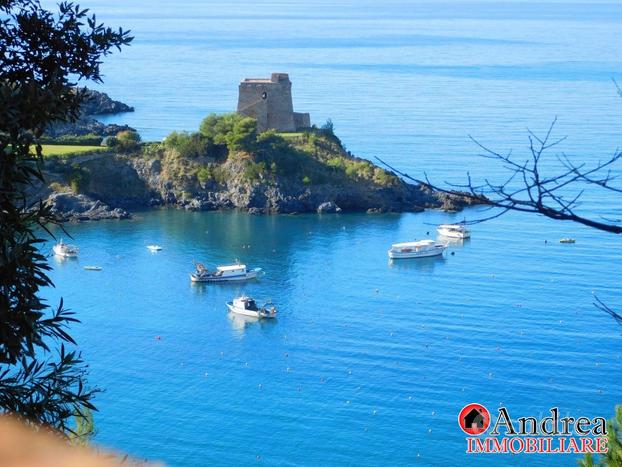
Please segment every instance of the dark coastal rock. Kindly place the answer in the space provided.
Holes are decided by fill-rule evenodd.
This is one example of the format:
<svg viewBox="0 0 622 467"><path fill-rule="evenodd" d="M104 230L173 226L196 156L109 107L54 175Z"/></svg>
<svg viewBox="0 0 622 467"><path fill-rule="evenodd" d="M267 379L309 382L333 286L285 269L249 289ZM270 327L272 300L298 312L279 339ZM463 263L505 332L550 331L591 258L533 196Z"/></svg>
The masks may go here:
<svg viewBox="0 0 622 467"><path fill-rule="evenodd" d="M171 205L173 205L177 203L177 199L175 195L172 191L168 191L164 193L162 197L164 204Z"/></svg>
<svg viewBox="0 0 622 467"><path fill-rule="evenodd" d="M46 136L55 138L66 135L79 136L90 134L98 135L103 137L116 135L120 131L135 130L131 127L127 125L109 124L104 124L96 119L92 116L122 113L127 112L133 112L134 108L124 103L112 99L105 93L92 90L87 90L87 98L83 103L81 107L81 114L77 121L72 123L66 122L59 122L52 125L45 132Z"/></svg>
<svg viewBox="0 0 622 467"><path fill-rule="evenodd" d="M73 123L59 123L51 125L46 132L46 136L53 137L54 138L67 135L80 136L92 134L104 137L109 136L113 136L122 131L130 130L135 131L133 128L127 125L109 124L102 123L91 117L82 117Z"/></svg>
<svg viewBox="0 0 622 467"><path fill-rule="evenodd" d="M119 208L111 208L107 205L99 200L95 200L85 195L67 192L63 193L54 193L49 196L46 201L52 208L52 212L62 221L88 221L108 219L126 219L131 217L127 211Z"/></svg>
<svg viewBox="0 0 622 467"><path fill-rule="evenodd" d="M188 200L185 201L183 206L185 210L192 211L197 211L206 210L206 206L210 205L204 201L206 200L195 198L192 199Z"/></svg>
<svg viewBox="0 0 622 467"><path fill-rule="evenodd" d="M481 204L486 204L487 199L476 199L471 196L451 194L439 192L434 192L438 200L441 204L440 209L447 211L459 211L467 207L476 205Z"/></svg>
<svg viewBox="0 0 622 467"><path fill-rule="evenodd" d="M333 201L328 201L330 202L324 202L320 204L317 208L317 212L320 213L336 213L341 212L341 208L334 203Z"/></svg>
<svg viewBox="0 0 622 467"><path fill-rule="evenodd" d="M271 212L276 213L283 213L290 214L294 213L307 212L306 205L302 200L297 197L293 196L275 196L273 199L272 209Z"/></svg>
<svg viewBox="0 0 622 467"><path fill-rule="evenodd" d="M81 107L82 114L90 116L95 115L114 114L126 112L133 112L134 108L124 103L112 99L105 93L93 90L86 90L87 94L86 100Z"/></svg>
<svg viewBox="0 0 622 467"><path fill-rule="evenodd" d="M449 210L456 210L478 203L470 198L437 192L424 185L413 185L400 180L388 187L380 187L367 183L355 182L336 185L326 184L309 186L290 179L248 181L238 175L244 171L234 165L227 167L227 176L223 183L200 184L195 180L184 178L170 179L161 161L123 155L109 156L83 161L80 166L93 175L85 191L89 196L66 193L55 193L49 198L62 218L72 220L82 220L129 217L125 208L162 206L175 207L190 211L202 211L239 209L254 214L284 214L316 212L321 213L334 213L342 211L355 211L373 213L400 212L418 212L430 208ZM63 176L62 170L54 176Z"/></svg>

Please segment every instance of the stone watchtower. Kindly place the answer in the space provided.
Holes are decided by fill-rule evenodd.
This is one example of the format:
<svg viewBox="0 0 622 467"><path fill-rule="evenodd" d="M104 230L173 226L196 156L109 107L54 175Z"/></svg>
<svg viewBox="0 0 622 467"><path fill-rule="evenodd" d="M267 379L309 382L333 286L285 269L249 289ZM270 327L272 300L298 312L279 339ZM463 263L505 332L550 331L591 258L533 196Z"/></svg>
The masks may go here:
<svg viewBox="0 0 622 467"><path fill-rule="evenodd" d="M291 84L287 73L272 73L270 79L260 79L248 78L243 80L239 86L239 95L237 113L256 119L259 133L270 129L286 132L296 131L298 129L310 127L310 115L306 113L297 113L293 111Z"/></svg>

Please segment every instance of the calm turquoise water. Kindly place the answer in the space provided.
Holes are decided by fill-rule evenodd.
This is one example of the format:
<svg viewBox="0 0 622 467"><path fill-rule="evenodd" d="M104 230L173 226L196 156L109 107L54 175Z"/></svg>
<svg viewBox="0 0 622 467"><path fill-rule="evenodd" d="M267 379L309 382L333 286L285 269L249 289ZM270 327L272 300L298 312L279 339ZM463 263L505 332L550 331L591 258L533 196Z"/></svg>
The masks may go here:
<svg viewBox="0 0 622 467"><path fill-rule="evenodd" d="M58 287L47 295L54 300L62 296L84 321L73 329L92 371L91 382L106 390L97 397L99 444L173 465L454 465L469 464L574 465L575 456L469 457L455 418L463 405L477 400L492 409L504 403L516 416L542 414L555 405L569 415L609 416L620 401L621 328L592 306L592 292L618 308L622 302L619 274L622 240L573 225L513 214L475 227L472 241L454 246L446 258L387 264L386 250L391 242L425 237L432 224L481 215L476 209L456 216L435 211L421 214L252 217L234 213L149 212L127 222L105 222L69 227L82 251L80 259L56 264L52 275ZM468 169L478 177L499 177L499 166L479 157L469 134L497 150L525 154L527 126L540 133L558 115L557 135L569 137L558 149L579 160L596 161L619 147L622 107L610 78L622 78L619 34L622 6L617 2L294 2L99 2L88 2L102 20L132 28L137 38L130 50L106 60L104 91L136 107L136 113L117 118L139 128L146 139L160 139L173 129L194 129L205 114L235 109L239 79L288 71L294 84L294 106L320 124L329 116L349 149L364 157L380 156L414 174L459 181ZM187 276L195 260L217 265L237 259L266 270L266 277L245 286L191 286ZM228 317L223 304L241 291L276 302L281 314L275 323L248 323ZM622 217L620 199L587 193L582 209L587 213ZM576 245L558 245L561 236L576 236ZM153 255L144 246L159 242L165 250ZM89 263L104 267L100 274L82 270Z"/></svg>
<svg viewBox="0 0 622 467"><path fill-rule="evenodd" d="M549 222L529 222L510 216L478 226L471 241L454 247L446 258L387 264L386 249L391 241L426 236L429 224L455 219L445 213L431 212L417 215L253 216L231 213L190 213L167 211L145 214L135 221L95 223L70 228L82 249L80 260L56 263L53 276L58 286L53 297L63 296L84 322L73 329L92 369L91 382L107 390L98 397L98 442L138 455L164 460L173 465L242 465L256 462L258 454L267 465L389 465L469 463L455 417L462 406L474 400L493 408L503 403L517 414L543 413L553 404L574 415L606 415L620 399L621 329L590 304L595 290L608 302L619 303L622 296L617 273L622 256L619 239ZM187 278L194 259L216 264L238 259L267 270L264 279L246 285L192 286ZM281 311L277 322L249 323L227 316L224 303L242 291L262 299L272 298ZM572 464L573 458L513 458L519 464ZM562 233L578 237L575 246L555 243ZM153 255L144 246L156 242L164 251ZM102 273L83 271L82 265L102 265ZM478 460L493 465L507 460L489 456Z"/></svg>

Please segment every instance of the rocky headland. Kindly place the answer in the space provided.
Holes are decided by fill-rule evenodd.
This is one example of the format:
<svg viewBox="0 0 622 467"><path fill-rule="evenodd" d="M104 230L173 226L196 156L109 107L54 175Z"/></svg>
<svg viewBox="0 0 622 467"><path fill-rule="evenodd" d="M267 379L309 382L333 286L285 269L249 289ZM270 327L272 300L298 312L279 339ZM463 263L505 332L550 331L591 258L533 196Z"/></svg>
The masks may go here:
<svg viewBox="0 0 622 467"><path fill-rule="evenodd" d="M77 121L72 123L57 123L50 126L46 132L46 136L53 138L70 135L71 136L98 135L103 137L115 135L121 131L134 130L127 125L109 124L105 124L96 119L96 116L122 113L127 112L133 112L134 108L124 103L114 100L104 93L92 90L86 90L86 98L81 106L81 114Z"/></svg>
<svg viewBox="0 0 622 467"><path fill-rule="evenodd" d="M301 132L282 135L271 130L258 135L251 119L232 114L224 116L211 116L212 121L202 124L200 133L173 133L161 143L143 144L130 149L111 148L106 151L67 158L58 157L45 159L46 184L39 186L36 195L48 199L61 219L75 221L130 217L128 211L149 207L171 207L194 211L239 209L253 214L300 213L314 212L331 213L352 211L373 212L415 212L430 208L458 210L472 203L468 197L452 196L437 192L424 185L407 183L396 175L366 160L350 155L332 131L314 128Z"/></svg>

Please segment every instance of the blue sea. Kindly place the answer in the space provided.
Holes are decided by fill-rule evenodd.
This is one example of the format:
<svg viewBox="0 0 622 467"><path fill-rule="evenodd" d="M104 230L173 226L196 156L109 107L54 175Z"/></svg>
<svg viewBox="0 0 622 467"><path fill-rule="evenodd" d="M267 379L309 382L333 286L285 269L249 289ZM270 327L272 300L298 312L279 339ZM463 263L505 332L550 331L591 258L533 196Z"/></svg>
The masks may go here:
<svg viewBox="0 0 622 467"><path fill-rule="evenodd" d="M489 216L480 208L455 213L250 216L240 213L137 212L133 220L68 226L82 253L77 261L53 261L56 288L45 292L53 304L62 296L83 322L71 328L91 369L90 383L104 390L96 399L97 443L111 449L174 466L236 465L575 465L577 455L474 456L466 454L466 440L456 421L460 409L469 402L481 402L493 412L505 405L513 416L544 416L552 406L565 415L610 417L621 399L622 327L593 306L594 294L618 310L622 307L622 239L573 224L514 214L473 226L472 240L452 245L444 258L389 263L385 252L392 242L435 236L434 224ZM83 1L106 23L131 29L136 38L132 46L105 59L101 90L137 108L135 112L106 118L138 128L145 140L160 140L173 130L195 130L204 115L235 110L239 80L287 71L293 83L294 107L320 125L330 118L349 151L369 159L379 157L416 177L427 175L437 183L464 181L468 171L477 179L503 180L503 167L484 157L470 136L494 150L528 158L528 129L541 136L557 117L553 137L568 137L548 154L543 166L552 173L559 168L557 154L592 164L611 155L621 145L622 103L612 79L622 80L622 56L619 45L622 4L616 1L307 1L281 0L245 2ZM196 260L212 265L238 260L267 272L260 280L244 285L192 286L187 276ZM276 322L251 322L228 316L224 303L240 292L275 301L280 313ZM622 218L622 204L616 194L587 190L580 210L586 215ZM156 242L164 249L153 255L145 247ZM85 272L84 265L102 265L102 272ZM557 243L566 236L578 239L574 246Z"/></svg>

